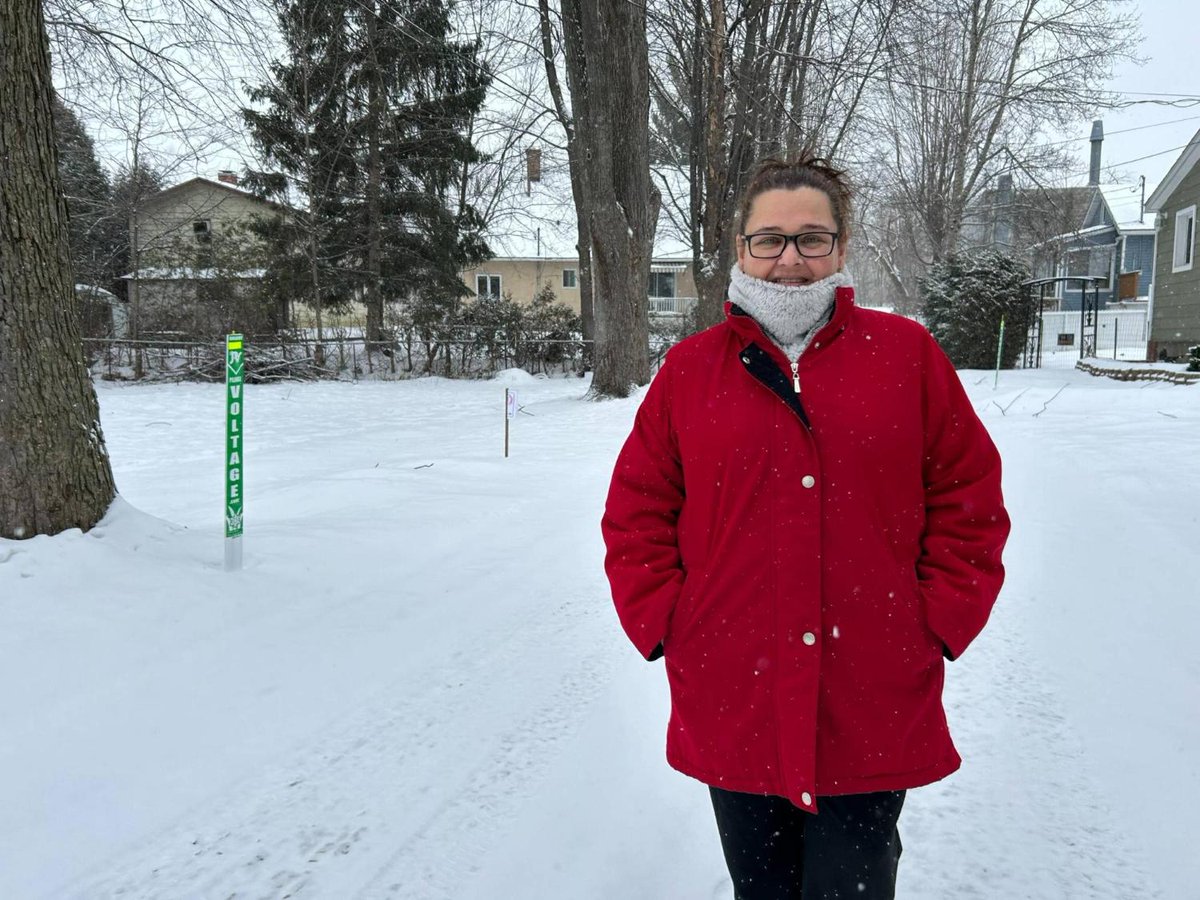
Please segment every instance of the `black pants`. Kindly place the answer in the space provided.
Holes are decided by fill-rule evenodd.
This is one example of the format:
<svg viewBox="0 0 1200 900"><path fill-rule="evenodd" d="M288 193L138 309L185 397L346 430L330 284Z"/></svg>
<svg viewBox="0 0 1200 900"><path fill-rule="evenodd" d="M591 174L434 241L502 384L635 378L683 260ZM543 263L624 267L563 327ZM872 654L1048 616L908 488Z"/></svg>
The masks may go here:
<svg viewBox="0 0 1200 900"><path fill-rule="evenodd" d="M896 824L906 795L903 791L820 797L816 816L802 811L785 798L710 789L724 853L734 886L735 900L851 900L893 900L897 869L902 848Z"/></svg>

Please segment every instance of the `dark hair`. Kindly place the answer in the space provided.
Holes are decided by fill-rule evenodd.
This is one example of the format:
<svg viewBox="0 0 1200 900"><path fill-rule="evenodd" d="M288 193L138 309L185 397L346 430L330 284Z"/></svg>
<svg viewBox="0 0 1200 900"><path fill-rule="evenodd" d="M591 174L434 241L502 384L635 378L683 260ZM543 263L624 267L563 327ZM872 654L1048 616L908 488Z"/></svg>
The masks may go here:
<svg viewBox="0 0 1200 900"><path fill-rule="evenodd" d="M808 187L820 190L828 196L840 240L847 238L851 207L851 191L843 171L836 168L826 159L805 154L791 158L770 157L760 161L751 172L739 205L739 230L743 229L750 216L752 205L758 195L771 189L791 189Z"/></svg>

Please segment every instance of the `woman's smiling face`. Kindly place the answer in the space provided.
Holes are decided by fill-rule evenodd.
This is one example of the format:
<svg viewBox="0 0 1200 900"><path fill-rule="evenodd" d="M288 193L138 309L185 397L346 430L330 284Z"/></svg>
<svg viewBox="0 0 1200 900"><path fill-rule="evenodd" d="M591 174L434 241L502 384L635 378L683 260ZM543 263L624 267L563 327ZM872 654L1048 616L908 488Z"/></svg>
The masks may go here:
<svg viewBox="0 0 1200 900"><path fill-rule="evenodd" d="M838 232L829 197L821 190L809 187L767 189L754 198L749 217L742 229L743 234L750 235L765 232L789 235L811 231L824 232ZM832 253L826 257L801 257L794 241L788 243L782 255L774 259L763 259L750 256L744 236L737 237L738 264L742 271L751 277L786 285L802 285L821 280L842 269L845 255L845 241L840 236Z"/></svg>

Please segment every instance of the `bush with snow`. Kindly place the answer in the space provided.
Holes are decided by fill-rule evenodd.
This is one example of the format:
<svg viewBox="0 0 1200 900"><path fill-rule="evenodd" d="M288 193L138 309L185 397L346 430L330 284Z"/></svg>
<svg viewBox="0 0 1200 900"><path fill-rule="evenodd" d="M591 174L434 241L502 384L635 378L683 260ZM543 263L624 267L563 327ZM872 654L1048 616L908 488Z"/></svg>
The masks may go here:
<svg viewBox="0 0 1200 900"><path fill-rule="evenodd" d="M988 250L953 255L933 265L920 283L926 325L957 368L989 369L995 367L1001 320L1005 320L1005 336L1000 366L1013 368L1024 344L1029 310L1028 291L1021 284L1030 277L1028 267L1012 257L995 251Z"/></svg>

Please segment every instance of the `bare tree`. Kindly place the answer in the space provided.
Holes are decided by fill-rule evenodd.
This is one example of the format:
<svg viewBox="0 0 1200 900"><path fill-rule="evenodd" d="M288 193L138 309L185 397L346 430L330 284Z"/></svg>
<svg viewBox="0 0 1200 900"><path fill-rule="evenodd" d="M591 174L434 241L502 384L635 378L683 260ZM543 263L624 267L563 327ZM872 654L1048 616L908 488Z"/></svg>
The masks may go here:
<svg viewBox="0 0 1200 900"><path fill-rule="evenodd" d="M562 127L547 84L541 37L540 11L536 4L509 0L462 0L454 7L457 32L478 45L478 64L488 69L492 79L484 105L471 120L471 135L484 157L470 166L464 166L466 202L471 204L492 233L497 229L524 227L539 220L539 210L531 210L527 201L527 149L541 149L542 170L550 174L557 168L558 159L566 166L566 147Z"/></svg>
<svg viewBox="0 0 1200 900"><path fill-rule="evenodd" d="M142 327L140 279L145 245L138 224L141 212L162 186L192 174L214 153L240 152L246 141L238 125L242 76L265 66L267 44L262 35L271 33L268 0L247 0L231 5L218 0L45 0L45 15L51 50L54 80L60 93L97 137L99 154L126 188L109 212L129 234L127 249L118 251L127 290L130 303L129 336L136 340ZM142 376L142 353L134 352L134 376Z"/></svg>
<svg viewBox="0 0 1200 900"><path fill-rule="evenodd" d="M244 77L265 68L270 55L270 41L263 38L274 31L269 0L246 0L232 5L219 0L44 0L56 84L65 100L107 141L110 128L118 139L127 131L128 97L147 94L148 84L169 96L169 103L155 103L155 128L174 157L201 158L215 148L241 148L244 144L236 112L241 106L239 91Z"/></svg>
<svg viewBox="0 0 1200 900"><path fill-rule="evenodd" d="M1115 61L1129 56L1137 39L1136 21L1113 0L939 0L911 7L889 42L886 75L875 118L878 132L889 137L889 178L906 206L913 224L908 250L926 262L942 259L960 246L967 209L999 170L1014 169L1038 176L1061 166L1061 155L1048 152L1037 136L1049 125L1061 125L1104 106L1107 99L1102 89Z"/></svg>
<svg viewBox="0 0 1200 900"><path fill-rule="evenodd" d="M67 212L58 172L53 127L49 53L40 0L3 0L0 4L0 32L5 38L0 60L0 537L25 538L72 528L90 529L105 513L116 493L101 430L97 400L84 362L68 242Z"/></svg>
<svg viewBox="0 0 1200 900"><path fill-rule="evenodd" d="M677 232L691 244L699 294L698 325L718 322L733 259L736 204L755 161L768 154L814 152L836 159L849 154L848 145L858 124L859 112L882 65L886 35L896 19L900 0L708 0L660 0L654 5L652 86L655 114L655 154L666 195L665 208Z"/></svg>
<svg viewBox="0 0 1200 900"><path fill-rule="evenodd" d="M592 254L596 315L593 397L622 397L649 380L647 285L660 199L649 173L649 97L645 7L623 0L562 0L561 9L566 64L576 142L573 166L579 165Z"/></svg>
<svg viewBox="0 0 1200 900"><path fill-rule="evenodd" d="M548 0L538 0L541 55L545 70L548 89L552 100L554 114L564 133L569 166L569 174L576 216L576 248L579 264L579 281L584 340L595 347L596 325L592 263L592 241L590 215L587 207L589 192L587 185L590 170L584 163L577 130L559 79L557 62L556 31L553 24ZM561 27L557 34L561 38Z"/></svg>

